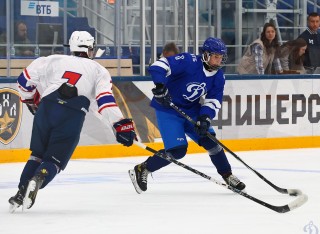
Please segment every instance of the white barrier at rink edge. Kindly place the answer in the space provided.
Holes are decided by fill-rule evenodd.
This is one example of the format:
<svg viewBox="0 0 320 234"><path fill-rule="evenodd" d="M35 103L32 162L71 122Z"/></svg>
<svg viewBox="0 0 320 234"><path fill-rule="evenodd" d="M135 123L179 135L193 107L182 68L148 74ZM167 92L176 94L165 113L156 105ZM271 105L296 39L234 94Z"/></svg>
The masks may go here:
<svg viewBox="0 0 320 234"><path fill-rule="evenodd" d="M252 76L226 75L226 81L222 109L213 121L217 137L233 151L246 150L315 147L320 147L320 95L320 75L277 75ZM116 143L114 136L110 127L100 121L93 113L89 112L84 125L79 145L72 158L99 158L144 155L149 154L135 146L127 148ZM23 105L20 127L13 140L9 143L0 142L0 162L9 162L24 161L30 154L28 149L30 141L33 117L29 112L25 105ZM153 85L150 77L113 77L115 85L122 82L133 83L137 90L148 98L152 97L151 89ZM16 79L1 78L4 83L0 83L0 94L5 95L1 91L8 87L17 91ZM0 124L5 120L5 107L7 103L1 103L0 110ZM189 152L205 152L194 144L190 142ZM146 142L146 144L158 149L162 147L162 143ZM119 86L120 94L129 91L120 89L124 86ZM0 100L6 102L7 97L3 96ZM9 133L1 130L0 135ZM14 119L14 117L10 111L9 117ZM136 110L131 110L133 117ZM152 108L146 105L142 108ZM95 102L90 105L95 107ZM140 128L137 126L139 133Z"/></svg>

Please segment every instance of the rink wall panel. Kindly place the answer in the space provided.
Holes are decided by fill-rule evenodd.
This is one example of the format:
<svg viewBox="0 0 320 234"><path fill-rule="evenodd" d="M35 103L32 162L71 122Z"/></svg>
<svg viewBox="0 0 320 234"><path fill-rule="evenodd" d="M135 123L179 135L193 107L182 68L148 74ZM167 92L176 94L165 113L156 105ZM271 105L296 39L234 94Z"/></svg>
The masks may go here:
<svg viewBox="0 0 320 234"><path fill-rule="evenodd" d="M255 76L226 75L226 83L222 107L221 111L212 122L217 134L217 138L223 142L228 148L234 151L280 149L320 147L320 99L319 95L320 87L320 75L309 75ZM28 149L30 141L33 117L24 104L19 112L17 103L11 100L12 93L2 92L9 89L16 90L16 79L8 78L0 78L0 132L0 162L14 162L25 161L31 153ZM126 117L133 118L141 141L153 148L158 149L163 148L154 112L149 106L153 84L150 77L142 77L113 77L113 90L119 106ZM87 115L79 144L72 158L103 158L114 157L147 156L149 152L135 146L127 148L116 143L112 130L108 125L97 118L97 109L94 102L92 102L90 111ZM188 153L204 152L204 150L192 142L189 142Z"/></svg>

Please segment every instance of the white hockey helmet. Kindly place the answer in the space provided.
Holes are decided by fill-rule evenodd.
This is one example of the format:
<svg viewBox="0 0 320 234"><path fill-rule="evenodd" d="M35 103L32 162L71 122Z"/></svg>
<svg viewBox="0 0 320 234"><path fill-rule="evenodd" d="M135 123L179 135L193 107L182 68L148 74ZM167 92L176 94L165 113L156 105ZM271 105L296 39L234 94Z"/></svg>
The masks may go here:
<svg viewBox="0 0 320 234"><path fill-rule="evenodd" d="M95 46L95 42L94 37L90 36L92 35L86 31L74 31L71 35L69 41L70 51L73 52L85 52L88 56L90 59L92 56L93 55L89 55L89 51L93 51Z"/></svg>

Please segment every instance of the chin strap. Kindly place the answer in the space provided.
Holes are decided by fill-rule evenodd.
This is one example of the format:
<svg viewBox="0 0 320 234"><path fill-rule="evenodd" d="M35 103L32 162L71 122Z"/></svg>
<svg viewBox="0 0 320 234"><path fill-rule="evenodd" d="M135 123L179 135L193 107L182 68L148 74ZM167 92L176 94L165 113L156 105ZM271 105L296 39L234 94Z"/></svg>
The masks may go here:
<svg viewBox="0 0 320 234"><path fill-rule="evenodd" d="M213 66L209 64L210 58L210 54L208 52L204 52L202 55L202 61L204 65L206 70L210 71L210 72L219 70L222 66Z"/></svg>
<svg viewBox="0 0 320 234"><path fill-rule="evenodd" d="M211 56L209 52L205 51L204 53L203 51L202 57L202 61L205 67L205 69L211 72L212 71L216 71L220 69L226 64L227 58L228 58L226 54L223 54L223 57L220 65L219 66L217 65L210 65L209 63L210 59L210 55Z"/></svg>

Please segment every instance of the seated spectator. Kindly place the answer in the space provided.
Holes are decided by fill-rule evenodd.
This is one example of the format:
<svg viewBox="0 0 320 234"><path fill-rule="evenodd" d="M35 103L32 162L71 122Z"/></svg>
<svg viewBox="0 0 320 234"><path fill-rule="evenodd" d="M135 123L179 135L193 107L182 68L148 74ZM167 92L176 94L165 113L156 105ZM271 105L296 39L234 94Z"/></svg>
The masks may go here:
<svg viewBox="0 0 320 234"><path fill-rule="evenodd" d="M280 44L279 46L277 32L275 26L271 23L266 23L263 28L263 30L259 38L254 41L249 45L239 63L237 70L240 74L272 74L272 68L274 67L276 73L282 73L283 70L281 66L280 61L278 57Z"/></svg>
<svg viewBox="0 0 320 234"><path fill-rule="evenodd" d="M301 34L300 33L299 38L303 38L307 43L307 49L304 58L304 63L305 69L309 72L307 73L311 73L318 67L320 67L320 56L319 58L320 50L320 31L318 30L320 25L320 17L318 13L317 12L313 12L308 15L307 20L307 24L308 28Z"/></svg>
<svg viewBox="0 0 320 234"><path fill-rule="evenodd" d="M27 34L27 26L24 22L20 21L15 24L14 35L13 41L14 41L15 54L13 55L20 56L32 56L34 55L33 48L28 46L16 46L16 44L31 44L31 42L28 37ZM4 44L8 43L6 41L7 37L5 31L4 33L0 35L0 44ZM0 55L5 56L6 56L6 47L1 47L0 50Z"/></svg>
<svg viewBox="0 0 320 234"><path fill-rule="evenodd" d="M307 48L307 43L304 39L300 38L297 38L299 39L289 41L283 44L280 48L280 59L281 65L284 71L284 73L290 73L287 71L296 71L302 74L305 74L306 72L303 65L304 57L305 52Z"/></svg>

